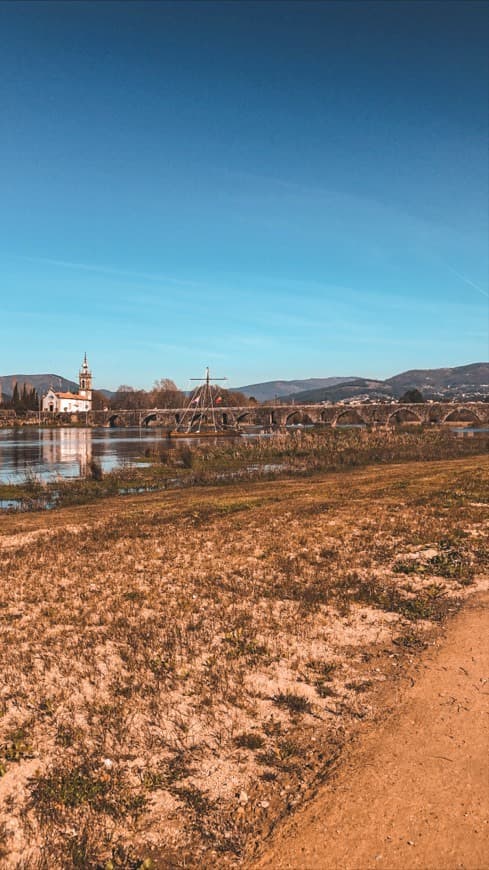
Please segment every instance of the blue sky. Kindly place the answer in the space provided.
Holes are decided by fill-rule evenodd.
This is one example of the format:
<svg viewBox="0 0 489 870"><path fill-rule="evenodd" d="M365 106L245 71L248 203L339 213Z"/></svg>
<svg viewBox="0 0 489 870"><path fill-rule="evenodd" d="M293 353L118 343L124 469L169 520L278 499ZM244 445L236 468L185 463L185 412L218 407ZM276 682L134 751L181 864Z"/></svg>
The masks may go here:
<svg viewBox="0 0 489 870"><path fill-rule="evenodd" d="M488 5L478 2L294 2L50 3L0 2L0 295L0 373L51 371L73 377L86 348L99 387L115 388L121 383L150 387L155 378L170 377L183 387L207 365L235 385L270 379L338 375L388 376L408 368L456 365L488 359Z"/></svg>

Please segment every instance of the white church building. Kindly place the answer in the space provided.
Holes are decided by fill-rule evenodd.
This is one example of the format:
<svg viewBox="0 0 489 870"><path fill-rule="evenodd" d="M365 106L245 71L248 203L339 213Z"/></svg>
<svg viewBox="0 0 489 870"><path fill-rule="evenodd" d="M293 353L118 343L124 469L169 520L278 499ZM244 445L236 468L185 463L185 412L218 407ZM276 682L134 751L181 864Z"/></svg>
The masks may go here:
<svg viewBox="0 0 489 870"><path fill-rule="evenodd" d="M86 354L79 372L79 389L78 393L64 392L55 392L52 386L42 398L42 410L53 414L62 413L74 413L91 411L92 405L92 374L89 369Z"/></svg>

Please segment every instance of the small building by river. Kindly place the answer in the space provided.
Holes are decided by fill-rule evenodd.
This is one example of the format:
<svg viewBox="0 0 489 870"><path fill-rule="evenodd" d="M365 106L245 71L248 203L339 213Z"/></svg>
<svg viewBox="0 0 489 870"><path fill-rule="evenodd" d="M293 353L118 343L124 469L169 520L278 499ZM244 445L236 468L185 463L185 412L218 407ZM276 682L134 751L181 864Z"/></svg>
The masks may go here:
<svg viewBox="0 0 489 870"><path fill-rule="evenodd" d="M72 413L87 412L91 410L92 406L92 374L89 368L86 353L79 372L79 389L78 393L66 392L56 392L52 386L42 398L42 411L55 414L60 413Z"/></svg>

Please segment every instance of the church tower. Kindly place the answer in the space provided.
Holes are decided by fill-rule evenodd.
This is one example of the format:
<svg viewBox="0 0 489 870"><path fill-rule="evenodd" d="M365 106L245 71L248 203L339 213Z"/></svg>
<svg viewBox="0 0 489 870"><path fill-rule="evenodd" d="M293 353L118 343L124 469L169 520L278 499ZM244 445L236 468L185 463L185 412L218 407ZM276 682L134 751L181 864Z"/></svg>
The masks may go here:
<svg viewBox="0 0 489 870"><path fill-rule="evenodd" d="M85 351L84 359L79 374L79 395L89 401L92 402L92 374L89 368Z"/></svg>

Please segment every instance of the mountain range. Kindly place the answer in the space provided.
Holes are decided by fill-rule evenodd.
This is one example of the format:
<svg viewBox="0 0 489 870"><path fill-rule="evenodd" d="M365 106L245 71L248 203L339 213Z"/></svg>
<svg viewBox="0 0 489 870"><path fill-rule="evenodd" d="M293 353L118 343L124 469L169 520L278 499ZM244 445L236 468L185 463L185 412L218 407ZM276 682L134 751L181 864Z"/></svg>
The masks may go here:
<svg viewBox="0 0 489 870"><path fill-rule="evenodd" d="M1 397L5 400L12 396L15 384L16 382L20 390L25 383L27 387L34 387L39 395L45 394L51 385L56 391L63 392L77 392L79 387L78 383L55 374L14 374L12 375L0 376L0 389Z"/></svg>
<svg viewBox="0 0 489 870"><path fill-rule="evenodd" d="M0 401L7 400L12 396L15 384L16 382L20 391L25 383L26 387L35 388L39 396L44 395L51 386L57 392L73 392L77 393L79 389L79 384L60 375L59 374L18 374L0 376ZM101 389L97 391L102 393L109 399L116 394L111 390Z"/></svg>
<svg viewBox="0 0 489 870"><path fill-rule="evenodd" d="M249 397L253 396L258 402L263 402L278 398L285 396L290 397L303 392L308 391L312 392L326 388L331 388L343 383L357 380L353 377L330 377L326 378L314 378L294 380L282 380L270 381L248 385L236 388L236 390Z"/></svg>
<svg viewBox="0 0 489 870"><path fill-rule="evenodd" d="M426 398L467 398L480 399L489 398L489 363L475 363L467 365L448 368L409 370L384 380L349 376L270 381L242 386L234 389L249 397L253 396L259 403L277 399L282 402L292 401L299 403L333 402L362 397L369 399L398 399L406 390L415 388L421 391ZM23 384L34 387L41 396L52 385L56 391L78 391L78 383L57 374L13 374L0 377L0 398L7 399L11 396L16 382L21 390ZM109 398L114 394L108 390L99 390Z"/></svg>
<svg viewBox="0 0 489 870"><path fill-rule="evenodd" d="M333 402L363 396L370 399L399 399L407 389L419 389L426 398L468 398L481 399L489 396L489 363L475 363L463 366L448 368L409 370L384 380L355 377L343 377L284 381L273 381L242 386L237 389L249 397L253 396L259 401L268 401L278 398L281 402L312 403L327 401Z"/></svg>

